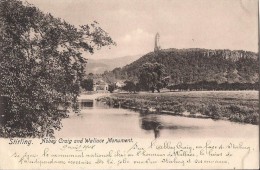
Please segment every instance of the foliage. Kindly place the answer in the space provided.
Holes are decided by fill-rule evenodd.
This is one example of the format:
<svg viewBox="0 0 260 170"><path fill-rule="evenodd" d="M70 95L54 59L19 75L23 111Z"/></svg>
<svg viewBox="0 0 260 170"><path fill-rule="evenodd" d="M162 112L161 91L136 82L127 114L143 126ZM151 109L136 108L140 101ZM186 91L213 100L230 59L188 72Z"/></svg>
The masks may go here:
<svg viewBox="0 0 260 170"><path fill-rule="evenodd" d="M125 81L124 84L125 82L125 86L122 87L123 90L131 92L136 92L136 84L132 81Z"/></svg>
<svg viewBox="0 0 260 170"><path fill-rule="evenodd" d="M81 87L87 91L93 91L93 86L94 84L93 79L89 78L88 79L84 79L81 83Z"/></svg>
<svg viewBox="0 0 260 170"><path fill-rule="evenodd" d="M174 85L185 84L192 84L205 81L208 82L217 82L218 84L227 83L229 84L234 83L249 83L253 84L259 81L259 61L258 54L249 51L235 50L237 51L225 50L195 49L166 49L155 52L151 52L143 56L139 59L132 63L122 68L115 69L111 72L109 72L110 76L114 75L116 79L132 79L140 76L140 69L144 63L159 63L165 66L165 73L170 76L169 83Z"/></svg>
<svg viewBox="0 0 260 170"><path fill-rule="evenodd" d="M159 93L160 91L160 90L164 85L163 79L165 75L165 69L164 65L157 63L144 63L139 69L140 72L139 79L140 86L145 90L152 90L153 93L155 90L156 89Z"/></svg>
<svg viewBox="0 0 260 170"><path fill-rule="evenodd" d="M190 84L176 84L178 85L171 84L166 87L170 90L197 90L195 91L202 90L258 90L259 88L259 84L258 82L254 83L220 83L220 84L215 81L210 82L204 81L199 82Z"/></svg>
<svg viewBox="0 0 260 170"><path fill-rule="evenodd" d="M116 85L114 84L109 84L108 89L109 92L112 93L113 93L114 89L115 91Z"/></svg>
<svg viewBox="0 0 260 170"><path fill-rule="evenodd" d="M97 49L114 43L107 33L99 27L97 22L87 25L76 27L58 18L53 17L51 14L44 14L37 8L29 4L25 4L18 0L2 0L0 3L0 74L0 95L8 96L8 111L4 113L2 123L1 121L0 135L7 137L40 137L53 135L55 129L60 129L61 125L61 119L66 117L65 110L71 106L75 109L77 97L79 93L80 84L83 78L86 59L81 56L83 52L93 53Z"/></svg>

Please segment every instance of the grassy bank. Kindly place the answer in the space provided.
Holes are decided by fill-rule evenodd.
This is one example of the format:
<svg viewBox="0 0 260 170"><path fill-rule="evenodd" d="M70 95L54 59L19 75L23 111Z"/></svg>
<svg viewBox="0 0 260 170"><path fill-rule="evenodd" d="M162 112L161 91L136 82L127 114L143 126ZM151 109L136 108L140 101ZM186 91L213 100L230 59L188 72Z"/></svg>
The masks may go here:
<svg viewBox="0 0 260 170"><path fill-rule="evenodd" d="M231 121L254 124L259 124L259 110L258 91L192 91L188 92L176 92L154 93L149 93L143 92L136 94L112 94L111 96L100 99L113 106L119 106L129 108L134 108L138 110L147 110L147 112L162 113L195 117L209 117L215 119L227 119Z"/></svg>

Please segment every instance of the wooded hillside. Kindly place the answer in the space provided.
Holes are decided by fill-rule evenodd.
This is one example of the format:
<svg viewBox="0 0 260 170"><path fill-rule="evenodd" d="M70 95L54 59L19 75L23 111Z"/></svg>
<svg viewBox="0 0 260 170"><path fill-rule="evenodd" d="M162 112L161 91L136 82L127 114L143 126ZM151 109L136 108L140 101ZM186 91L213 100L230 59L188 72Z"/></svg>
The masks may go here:
<svg viewBox="0 0 260 170"><path fill-rule="evenodd" d="M155 63L156 62L164 65L166 69L166 74L170 76L170 83L174 84L193 83L204 81L210 82L215 81L218 83L253 83L258 82L259 78L259 61L258 54L253 52L238 50L240 51L222 50L194 49L167 49L156 52L151 52L143 56L139 59L132 63L122 68L118 68L107 74L113 75L117 79L134 79L138 77L140 73L139 69L141 65L148 62L151 63Z"/></svg>

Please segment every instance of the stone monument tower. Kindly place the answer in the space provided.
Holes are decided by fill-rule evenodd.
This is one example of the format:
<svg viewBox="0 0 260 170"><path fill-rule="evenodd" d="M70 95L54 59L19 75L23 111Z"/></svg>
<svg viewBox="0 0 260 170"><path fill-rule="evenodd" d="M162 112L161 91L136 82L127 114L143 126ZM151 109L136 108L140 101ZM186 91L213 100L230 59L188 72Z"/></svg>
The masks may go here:
<svg viewBox="0 0 260 170"><path fill-rule="evenodd" d="M156 33L155 38L155 43L154 50L155 52L160 50L161 49L159 41L160 37L159 33Z"/></svg>

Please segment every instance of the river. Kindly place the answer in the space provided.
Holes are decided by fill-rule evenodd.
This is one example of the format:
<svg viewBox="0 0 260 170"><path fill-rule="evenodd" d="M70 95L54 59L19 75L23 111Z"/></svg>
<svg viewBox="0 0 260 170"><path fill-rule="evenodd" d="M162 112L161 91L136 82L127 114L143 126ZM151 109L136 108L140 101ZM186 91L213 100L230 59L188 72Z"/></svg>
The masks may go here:
<svg viewBox="0 0 260 170"><path fill-rule="evenodd" d="M131 110L119 108L111 108L103 103L94 100L95 97L91 97L87 100L92 100L94 103L87 102L82 98L80 99L81 111L78 113L71 113L70 116L62 121L63 126L61 130L55 132L55 137L122 137L145 138L180 138L191 137L202 138L206 137L233 138L258 138L258 126L256 125L238 123L222 120L218 120L195 118L191 118L179 116L150 114L146 115Z"/></svg>

